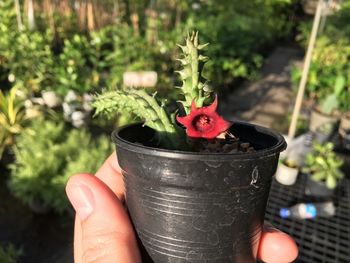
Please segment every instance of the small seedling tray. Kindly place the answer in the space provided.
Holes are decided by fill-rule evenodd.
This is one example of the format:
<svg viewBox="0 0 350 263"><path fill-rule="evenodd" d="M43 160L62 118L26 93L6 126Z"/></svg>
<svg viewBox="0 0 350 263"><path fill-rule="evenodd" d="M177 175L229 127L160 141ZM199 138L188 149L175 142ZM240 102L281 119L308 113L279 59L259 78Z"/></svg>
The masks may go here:
<svg viewBox="0 0 350 263"><path fill-rule="evenodd" d="M288 207L301 202L316 201L309 198L304 195L304 188L306 180L306 175L301 175L295 185L291 186L283 186L273 180L270 196L265 218L268 221L275 227L293 236L299 247L299 258L294 262L317 263L350 263L350 179L345 179L339 186L333 199L336 206L336 215L331 218L319 218L311 220L287 219L280 218L279 211L280 207Z"/></svg>

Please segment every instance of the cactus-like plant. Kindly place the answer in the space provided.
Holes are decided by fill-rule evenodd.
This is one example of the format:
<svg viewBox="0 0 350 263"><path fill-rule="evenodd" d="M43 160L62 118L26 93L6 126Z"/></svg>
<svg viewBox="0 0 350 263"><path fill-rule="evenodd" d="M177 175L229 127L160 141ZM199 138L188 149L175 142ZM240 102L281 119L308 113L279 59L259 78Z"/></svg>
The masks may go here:
<svg viewBox="0 0 350 263"><path fill-rule="evenodd" d="M163 104L159 105L155 97L155 93L152 97L144 90L131 89L125 90L110 91L100 95L94 102L94 106L96 109L96 114L103 113L109 115L111 115L117 111L123 113L124 111L129 112L134 114L143 120L145 125L157 131L159 143L169 148L179 148L182 141L179 133L174 124L170 120L170 118L165 109Z"/></svg>
<svg viewBox="0 0 350 263"><path fill-rule="evenodd" d="M193 101L194 101L197 107L202 107L204 102L210 95L212 91L209 86L205 78L201 74L203 67L205 63L209 58L200 54L200 51L206 47L209 43L203 44L199 44L198 36L198 32L193 32L192 35L188 35L186 41L186 46L178 45L181 49L183 53L183 58L177 59L182 63L183 69L178 72L182 80L182 86L177 88L180 88L184 96L184 101L181 101L187 115L190 111L190 108Z"/></svg>
<svg viewBox="0 0 350 263"><path fill-rule="evenodd" d="M179 72L182 82L182 86L177 88L182 92L184 99L180 101L187 116L183 117L177 117L178 121L186 126L187 135L191 137L214 138L221 133L228 129L229 123L225 121L216 113L217 100L216 98L212 107L204 107L203 105L207 99L211 98L212 91L201 73L204 65L208 58L199 53L207 44L200 45L198 38L198 32L194 32L186 37L186 46L179 45L184 55L179 60L183 67ZM145 90L131 89L120 89L115 91L109 91L99 95L95 99L93 105L96 109L96 114L103 113L101 114L112 115L116 112L123 113L128 112L134 114L144 121L144 125L148 126L156 131L158 136L159 144L166 148L175 149L182 149L186 147L186 137L183 129L179 127L174 116L172 116L166 111L164 103L160 104L156 98L156 94L150 95ZM180 122L181 118L192 121ZM196 128L199 132L195 132Z"/></svg>

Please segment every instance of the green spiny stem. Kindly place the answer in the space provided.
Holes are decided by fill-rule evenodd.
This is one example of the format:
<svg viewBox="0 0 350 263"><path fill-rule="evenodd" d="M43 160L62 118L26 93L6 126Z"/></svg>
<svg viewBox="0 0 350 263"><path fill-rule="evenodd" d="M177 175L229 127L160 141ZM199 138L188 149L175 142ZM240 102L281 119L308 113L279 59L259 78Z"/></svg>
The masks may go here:
<svg viewBox="0 0 350 263"><path fill-rule="evenodd" d="M175 126L171 122L164 108L159 105L155 98L149 95L143 90L129 89L131 90L122 90L107 92L100 95L94 101L93 105L96 109L96 114L102 113L108 115L110 115L116 112L122 113L127 111L136 115L145 121L145 125L157 131L158 136L161 144L169 148L178 149L183 142L182 138Z"/></svg>
<svg viewBox="0 0 350 263"><path fill-rule="evenodd" d="M185 100L181 102L187 114L189 113L191 104L194 100L197 107L202 107L205 99L209 97L211 92L205 80L201 75L199 68L200 63L205 63L208 59L208 58L199 54L200 49L201 51L208 44L200 45L198 39L198 32L193 32L192 34L187 36L186 42L186 46L178 45L182 50L184 57L181 59L177 59L182 63L183 69L178 72L182 80L182 87L181 87Z"/></svg>

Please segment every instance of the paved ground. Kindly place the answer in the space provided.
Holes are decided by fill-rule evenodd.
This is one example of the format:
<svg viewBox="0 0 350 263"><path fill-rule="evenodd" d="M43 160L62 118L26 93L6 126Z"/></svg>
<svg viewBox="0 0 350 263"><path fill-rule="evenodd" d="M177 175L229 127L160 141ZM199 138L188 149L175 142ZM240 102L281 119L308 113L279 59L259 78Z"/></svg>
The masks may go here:
<svg viewBox="0 0 350 263"><path fill-rule="evenodd" d="M293 63L301 63L303 55L299 48L287 47L282 47L276 49L266 61L261 73L262 76L260 80L253 82L248 82L237 88L229 95L225 101L221 102L221 111L227 119L239 119L244 120L264 126L271 127L274 122L279 121L287 116L288 111L293 105L294 97L290 80L290 70Z"/></svg>

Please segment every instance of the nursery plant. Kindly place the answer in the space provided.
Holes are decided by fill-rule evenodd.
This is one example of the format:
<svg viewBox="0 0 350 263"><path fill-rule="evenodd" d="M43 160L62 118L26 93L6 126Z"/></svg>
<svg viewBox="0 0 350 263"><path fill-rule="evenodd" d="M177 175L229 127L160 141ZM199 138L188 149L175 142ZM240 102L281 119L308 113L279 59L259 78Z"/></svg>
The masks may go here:
<svg viewBox="0 0 350 263"><path fill-rule="evenodd" d="M7 263L15 263L19 262L19 259L22 254L23 253L21 249L17 249L13 244L9 244L5 246L1 246L0 244L0 262Z"/></svg>
<svg viewBox="0 0 350 263"><path fill-rule="evenodd" d="M127 126L113 133L112 138L116 145L118 160L124 176L127 206L141 245L145 248L143 258L147 262L193 261L200 262L255 262L271 179L276 170L279 154L286 146L283 136L264 128L240 122L231 123L220 116L217 111L219 100L202 74L204 66L209 59L202 54L207 45L199 42L198 32L187 36L185 45L179 45L183 55L178 59L183 66L179 73L182 85L178 88L180 100L176 111L170 112L166 106L166 102L158 100L156 93L150 94L141 89L121 88L114 91L107 91L97 96L94 103L97 114L103 113L112 117L116 112L134 114L142 122Z"/></svg>
<svg viewBox="0 0 350 263"><path fill-rule="evenodd" d="M349 80L348 75L350 71L347 60L350 54L350 46L348 41L344 39L332 40L334 39L324 36L323 36L318 39L309 73L309 77L306 95L308 99L314 102L315 106L312 113L310 124L310 130L315 131L324 124L330 123L334 125L339 120L341 112L347 111L349 100ZM300 75L300 68L294 75ZM299 80L299 76L293 79Z"/></svg>
<svg viewBox="0 0 350 263"><path fill-rule="evenodd" d="M299 172L299 168L296 163L292 160L288 158L280 159L277 169L275 177L278 182L284 185L293 185L296 181Z"/></svg>
<svg viewBox="0 0 350 263"><path fill-rule="evenodd" d="M348 61L350 54L350 43L347 34L349 27L347 21L350 7L348 2L344 1L341 5L341 9L333 14L327 17L327 22L320 32L316 44L314 51L307 84L306 96L309 100L313 101L316 106L313 112L310 127L312 131L316 130L317 126L327 123L335 123L339 120L340 114L348 111L350 102L349 87L350 80L349 75L350 69ZM298 37L304 47L310 35L311 27L309 23L304 22L299 25L300 33ZM301 75L301 69L294 69L294 82L298 83Z"/></svg>
<svg viewBox="0 0 350 263"><path fill-rule="evenodd" d="M322 144L315 142L313 145L312 151L306 156L305 165L302 172L310 174L310 178L314 181L324 183L328 189L334 189L337 185L344 175L340 170L343 163L342 159L336 155L336 154L333 150L334 144L330 142L322 145Z"/></svg>
<svg viewBox="0 0 350 263"><path fill-rule="evenodd" d="M68 130L64 124L40 118L34 120L17 138L16 145L14 146L15 162L10 165L11 173L8 184L13 195L32 208L36 211L43 211L51 209L59 213L66 211L69 206L68 200L66 199L64 190L66 182L70 176L76 173L81 172L95 173L104 160L104 157L111 152L111 145L107 137L103 136L93 140L88 132L84 130ZM92 157L94 161L90 161Z"/></svg>
<svg viewBox="0 0 350 263"><path fill-rule="evenodd" d="M14 136L20 134L22 130L25 119L25 112L23 102L16 94L18 89L14 87L9 91L5 93L1 90L0 91L0 152L0 161L4 151L6 147L14 143Z"/></svg>

